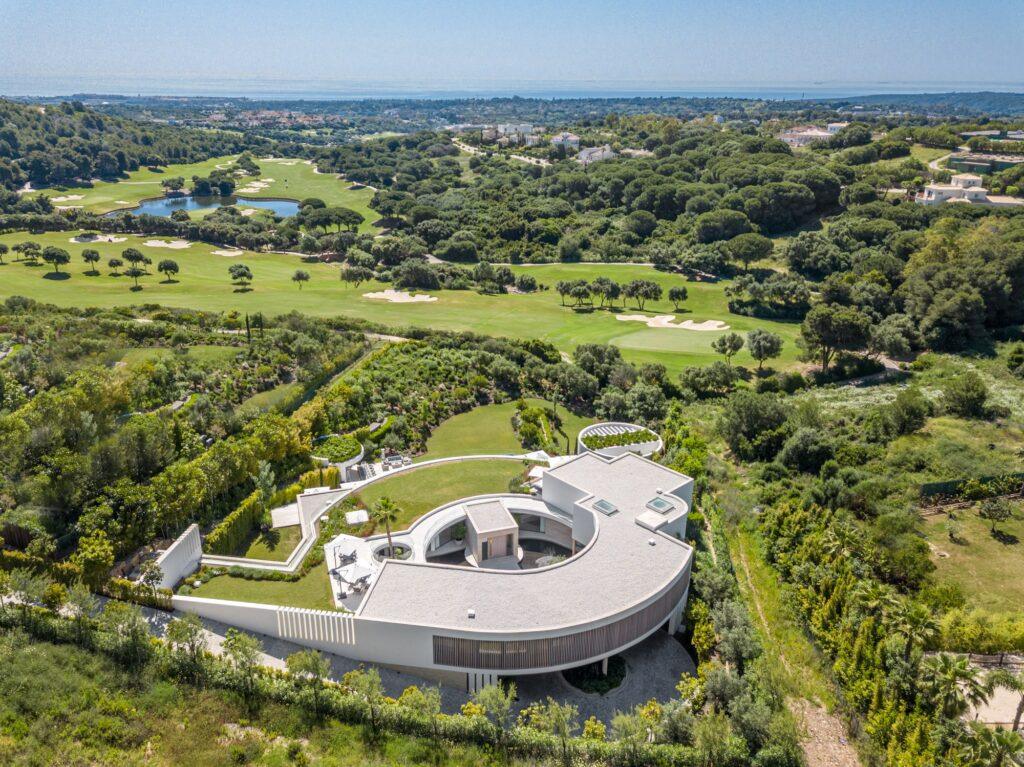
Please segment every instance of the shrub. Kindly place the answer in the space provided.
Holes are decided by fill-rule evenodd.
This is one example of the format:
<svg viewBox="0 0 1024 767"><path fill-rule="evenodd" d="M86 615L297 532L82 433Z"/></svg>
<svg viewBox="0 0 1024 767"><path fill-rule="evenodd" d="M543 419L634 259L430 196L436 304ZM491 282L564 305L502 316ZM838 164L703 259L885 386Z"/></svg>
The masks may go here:
<svg viewBox="0 0 1024 767"><path fill-rule="evenodd" d="M330 463L341 463L349 460L357 456L362 448L359 442L353 435L336 435L330 437L319 444L315 449L317 456L327 459Z"/></svg>

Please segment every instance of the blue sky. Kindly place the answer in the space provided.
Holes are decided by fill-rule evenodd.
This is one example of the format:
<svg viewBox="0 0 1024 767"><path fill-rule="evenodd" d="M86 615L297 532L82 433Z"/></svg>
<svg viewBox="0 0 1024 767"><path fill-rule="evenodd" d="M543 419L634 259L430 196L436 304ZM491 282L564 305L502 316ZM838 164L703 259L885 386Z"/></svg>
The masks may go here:
<svg viewBox="0 0 1024 767"><path fill-rule="evenodd" d="M0 0L0 73L5 79L51 77L126 78L242 78L451 84L463 81L573 81L700 84L852 82L990 82L1024 84L1024 1L953 0L848 0L844 3L804 0L732 0L536 1L401 0L373 1L160 0L48 2L37 0Z"/></svg>

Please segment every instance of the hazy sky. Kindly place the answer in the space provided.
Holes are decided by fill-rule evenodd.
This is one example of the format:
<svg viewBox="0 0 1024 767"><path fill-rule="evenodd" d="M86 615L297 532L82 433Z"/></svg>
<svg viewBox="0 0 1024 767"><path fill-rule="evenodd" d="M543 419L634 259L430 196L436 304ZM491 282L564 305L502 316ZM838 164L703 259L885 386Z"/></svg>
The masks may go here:
<svg viewBox="0 0 1024 767"><path fill-rule="evenodd" d="M846 82L995 82L1024 85L1024 2L1020 0L848 0L839 3L822 0L644 0L479 1L457 0L316 1L214 0L78 0L74 1L0 0L0 73L5 79L50 77L257 78L454 84L463 81L574 81L715 84Z"/></svg>

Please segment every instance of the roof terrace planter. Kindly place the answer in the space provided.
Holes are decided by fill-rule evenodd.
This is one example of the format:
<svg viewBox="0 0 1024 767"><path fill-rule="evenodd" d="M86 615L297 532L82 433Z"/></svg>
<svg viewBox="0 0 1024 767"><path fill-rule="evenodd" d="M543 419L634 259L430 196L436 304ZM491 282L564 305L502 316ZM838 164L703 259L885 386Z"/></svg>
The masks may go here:
<svg viewBox="0 0 1024 767"><path fill-rule="evenodd" d="M313 448L314 460L324 464L330 464L345 468L358 464L364 456L364 447L353 435L331 435L322 441Z"/></svg>
<svg viewBox="0 0 1024 767"><path fill-rule="evenodd" d="M585 427L579 434L577 442L577 453L592 452L607 458L613 458L628 452L635 453L644 457L649 457L663 448L663 442L657 434L640 425L621 422L602 422Z"/></svg>

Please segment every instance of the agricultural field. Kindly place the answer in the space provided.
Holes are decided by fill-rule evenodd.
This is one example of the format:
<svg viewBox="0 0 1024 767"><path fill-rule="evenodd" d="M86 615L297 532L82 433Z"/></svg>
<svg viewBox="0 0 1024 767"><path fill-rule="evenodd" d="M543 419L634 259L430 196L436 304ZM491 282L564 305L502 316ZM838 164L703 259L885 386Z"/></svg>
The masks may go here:
<svg viewBox="0 0 1024 767"><path fill-rule="evenodd" d="M328 204L352 208L366 218L359 231L376 232L371 223L380 216L368 207L375 192L370 188L350 189L350 184L332 174L319 174L309 162L292 158L257 159L262 173L260 178L250 180L264 182L260 189L246 192L242 196L254 198L286 198L299 200L310 197L318 197ZM129 174L126 179L115 182L97 181L90 187L75 187L42 190L57 206L80 207L91 212L102 213L135 206L142 200L163 195L162 180L182 176L188 183L193 175L207 176L214 170L226 167L234 160L234 156L224 156L193 164L171 165L156 171L142 168ZM213 208L192 211L195 218L210 213ZM248 179L239 179L238 191L244 189Z"/></svg>
<svg viewBox="0 0 1024 767"><path fill-rule="evenodd" d="M425 454L417 457L418 461L458 455L518 453L525 452L516 435L511 422L516 410L516 401L478 407L450 418L438 426L427 441ZM574 415L561 406L557 411L562 423L558 440L560 447L568 437L570 447L574 448L577 435L582 428L591 423L593 419ZM551 402L534 398L526 398L527 406L550 408Z"/></svg>
<svg viewBox="0 0 1024 767"><path fill-rule="evenodd" d="M687 282L683 277L640 265L590 264L560 264L512 267L514 273L528 272L549 289L530 294L485 295L472 291L434 291L434 302L400 303L364 297L387 286L373 281L356 287L340 282L338 266L308 262L289 254L243 252L235 257L220 254L234 252L196 241L179 248L160 247L161 238L117 235L121 242L72 243L76 232L54 232L36 236L21 232L0 235L0 241L9 246L29 240L64 248L71 253L72 261L58 276L44 262L35 267L7 256L0 270L0 297L24 295L61 306L87 306L110 307L148 303L207 310L275 314L298 310L311 315L361 318L395 327L410 326L547 340L569 354L579 343L610 343L620 347L625 358L634 363L659 362L674 374L687 365L712 363L717 357L710 345L724 330L701 331L675 327L650 327L644 322L619 317L673 315L676 322L718 320L740 334L759 326L777 333L784 339L783 355L768 366L787 367L796 363L798 324L757 319L729 313L725 293L728 280L715 283ZM642 312L632 304L604 310L563 306L553 287L559 280L590 279L603 275L622 283L635 279L656 280L665 290L674 285L685 285L690 295L677 314L668 300L648 303ZM133 292L130 278L112 275L105 263L128 247L136 247L153 260L152 274L139 281L143 289ZM239 261L251 267L255 278L248 291L230 283L227 267ZM174 259L182 269L173 282L154 272L160 259ZM100 275L90 275L80 253L90 247L101 253ZM300 266L312 277L301 290L290 278ZM745 349L734 358L738 365L754 365Z"/></svg>

